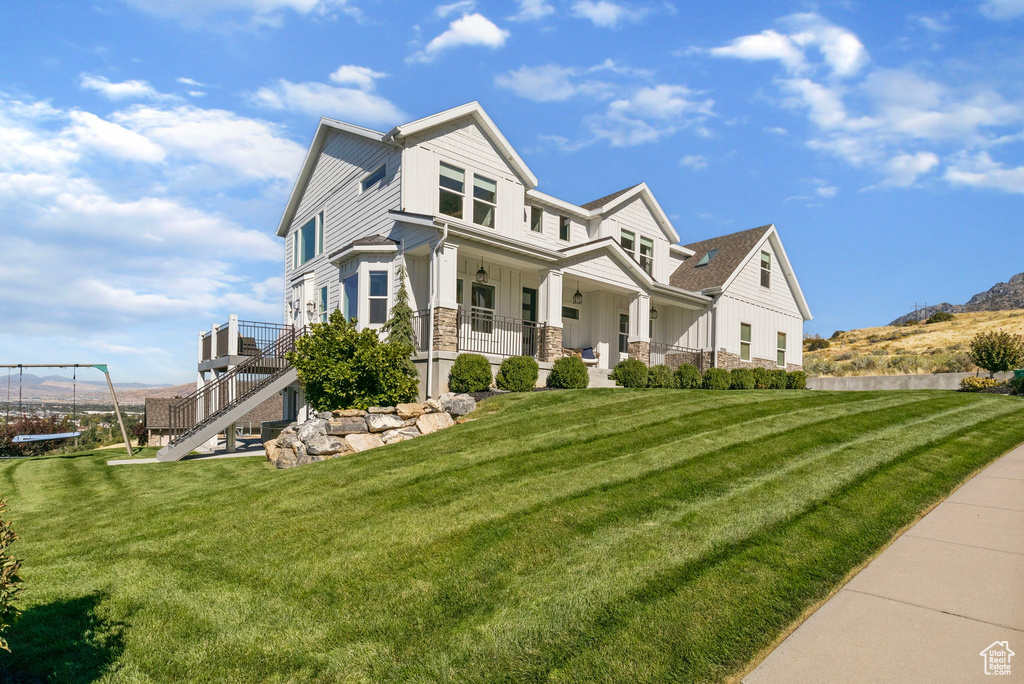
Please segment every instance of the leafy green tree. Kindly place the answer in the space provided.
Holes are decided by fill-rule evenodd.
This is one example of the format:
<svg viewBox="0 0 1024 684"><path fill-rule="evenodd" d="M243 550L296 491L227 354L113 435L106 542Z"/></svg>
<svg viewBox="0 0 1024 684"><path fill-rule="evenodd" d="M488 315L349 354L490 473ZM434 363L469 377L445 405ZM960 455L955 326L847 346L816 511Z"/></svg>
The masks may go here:
<svg viewBox="0 0 1024 684"><path fill-rule="evenodd" d="M312 333L296 340L296 350L287 354L288 361L295 367L309 403L318 411L346 408L366 409L371 406L390 405L411 401L418 392L418 377L409 372L410 348L407 344L380 340L376 331L370 328L357 332L354 321L348 321L339 309L331 313L328 322L312 326Z"/></svg>
<svg viewBox="0 0 1024 684"><path fill-rule="evenodd" d="M0 498L0 635L8 628L20 612L14 604L16 597L20 590L21 579L18 574L22 561L16 559L9 553L11 544L19 538L11 528L10 522L4 519L4 514L6 510L6 501ZM0 649L10 651L6 640L0 636Z"/></svg>
<svg viewBox="0 0 1024 684"><path fill-rule="evenodd" d="M971 359L977 366L986 370L993 374L1018 368L1024 365L1024 337L1003 331L982 332L975 336L970 343L970 351Z"/></svg>

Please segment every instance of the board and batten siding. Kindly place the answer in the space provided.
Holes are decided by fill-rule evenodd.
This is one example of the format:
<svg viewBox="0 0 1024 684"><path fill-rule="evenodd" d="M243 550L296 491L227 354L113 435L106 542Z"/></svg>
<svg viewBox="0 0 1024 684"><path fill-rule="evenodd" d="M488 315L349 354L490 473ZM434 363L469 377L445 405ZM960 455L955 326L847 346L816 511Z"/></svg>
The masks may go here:
<svg viewBox="0 0 1024 684"><path fill-rule="evenodd" d="M614 261L607 253L597 252L591 252L566 259L563 268L564 278L578 277L592 279L599 282L612 284L638 292L641 288L618 262Z"/></svg>
<svg viewBox="0 0 1024 684"><path fill-rule="evenodd" d="M616 241L620 241L620 232L623 228L637 235L636 254L639 260L639 236L651 238L654 243L654 257L653 278L659 282L667 282L669 274L668 267L668 251L669 243L662 229L644 200L642 196L638 196L603 217L598 233L598 237L613 237Z"/></svg>
<svg viewBox="0 0 1024 684"><path fill-rule="evenodd" d="M285 298L290 301L292 285L297 278L311 270L315 271L314 292L326 285L328 289L328 310L339 307L339 272L327 259L328 255L356 239L379 234L388 234L393 223L387 216L388 211L400 207L401 183L401 154L398 148L342 131L331 131L323 144L313 172L303 194L285 242ZM324 211L324 251L302 265L296 270L292 268L292 251L297 229L321 211ZM361 180L383 164L387 165L384 181L365 192L361 192Z"/></svg>
<svg viewBox="0 0 1024 684"><path fill-rule="evenodd" d="M765 241L761 247L755 251L720 298L718 305L719 327L719 338L717 346L733 354L739 354L740 323L749 323L752 327L751 357L774 360L776 356L777 332L784 332L787 336L787 363L802 365L803 318L790 287L779 267L776 252L770 241ZM767 288L760 286L760 251L771 253L772 264L771 287Z"/></svg>

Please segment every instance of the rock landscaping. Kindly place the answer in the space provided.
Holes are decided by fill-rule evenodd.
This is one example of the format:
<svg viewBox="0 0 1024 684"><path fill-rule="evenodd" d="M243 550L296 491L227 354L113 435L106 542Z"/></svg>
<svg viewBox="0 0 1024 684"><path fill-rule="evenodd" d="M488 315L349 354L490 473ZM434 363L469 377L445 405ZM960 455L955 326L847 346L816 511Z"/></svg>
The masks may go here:
<svg viewBox="0 0 1024 684"><path fill-rule="evenodd" d="M264 443L268 460L280 469L317 462L415 438L422 435L430 434L454 425L458 419L474 410L477 402L471 395L447 393L436 400L430 399L423 403L409 403L388 407L372 407L365 411L357 409L344 409L322 412L301 423L294 423L284 428L276 439Z"/></svg>

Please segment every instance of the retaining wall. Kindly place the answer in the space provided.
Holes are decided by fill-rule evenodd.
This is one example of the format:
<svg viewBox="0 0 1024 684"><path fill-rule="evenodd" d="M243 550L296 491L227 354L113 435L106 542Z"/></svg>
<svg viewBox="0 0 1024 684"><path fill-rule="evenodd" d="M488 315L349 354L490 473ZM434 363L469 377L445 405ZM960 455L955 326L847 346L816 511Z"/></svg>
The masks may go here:
<svg viewBox="0 0 1024 684"><path fill-rule="evenodd" d="M962 379L975 376L988 377L988 373L983 371L979 373L948 373L936 374L824 377L807 378L808 389L817 390L852 391L891 390L958 390ZM996 373L996 378L1004 380L1014 377L1012 372Z"/></svg>

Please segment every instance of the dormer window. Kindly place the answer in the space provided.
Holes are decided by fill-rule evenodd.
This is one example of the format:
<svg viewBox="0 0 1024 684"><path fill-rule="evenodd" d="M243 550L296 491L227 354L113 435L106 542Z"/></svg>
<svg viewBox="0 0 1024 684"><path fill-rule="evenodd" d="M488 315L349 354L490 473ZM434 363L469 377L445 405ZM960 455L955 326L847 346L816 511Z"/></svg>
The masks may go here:
<svg viewBox="0 0 1024 684"><path fill-rule="evenodd" d="M770 288L771 276L771 254L762 250L760 260L760 282L762 287Z"/></svg>
<svg viewBox="0 0 1024 684"><path fill-rule="evenodd" d="M719 250L715 250L710 250L700 259L696 265L696 267L707 266L717 254Z"/></svg>
<svg viewBox="0 0 1024 684"><path fill-rule="evenodd" d="M620 230L620 244L625 252L632 258L636 259L636 237L634 233L626 230Z"/></svg>
<svg viewBox="0 0 1024 684"><path fill-rule="evenodd" d="M364 192L381 183L385 176L386 170L386 165L381 165L380 167L365 177L361 183L361 191Z"/></svg>
<svg viewBox="0 0 1024 684"><path fill-rule="evenodd" d="M441 161L439 179L439 213L461 219L463 215L463 207L465 191L465 171Z"/></svg>
<svg viewBox="0 0 1024 684"><path fill-rule="evenodd" d="M653 240L645 237L640 237L640 258L639 262L644 271L649 275L652 275L654 258L654 245Z"/></svg>
<svg viewBox="0 0 1024 684"><path fill-rule="evenodd" d="M474 174L474 194L473 222L484 227L493 228L495 224L495 216L497 197L497 181Z"/></svg>

